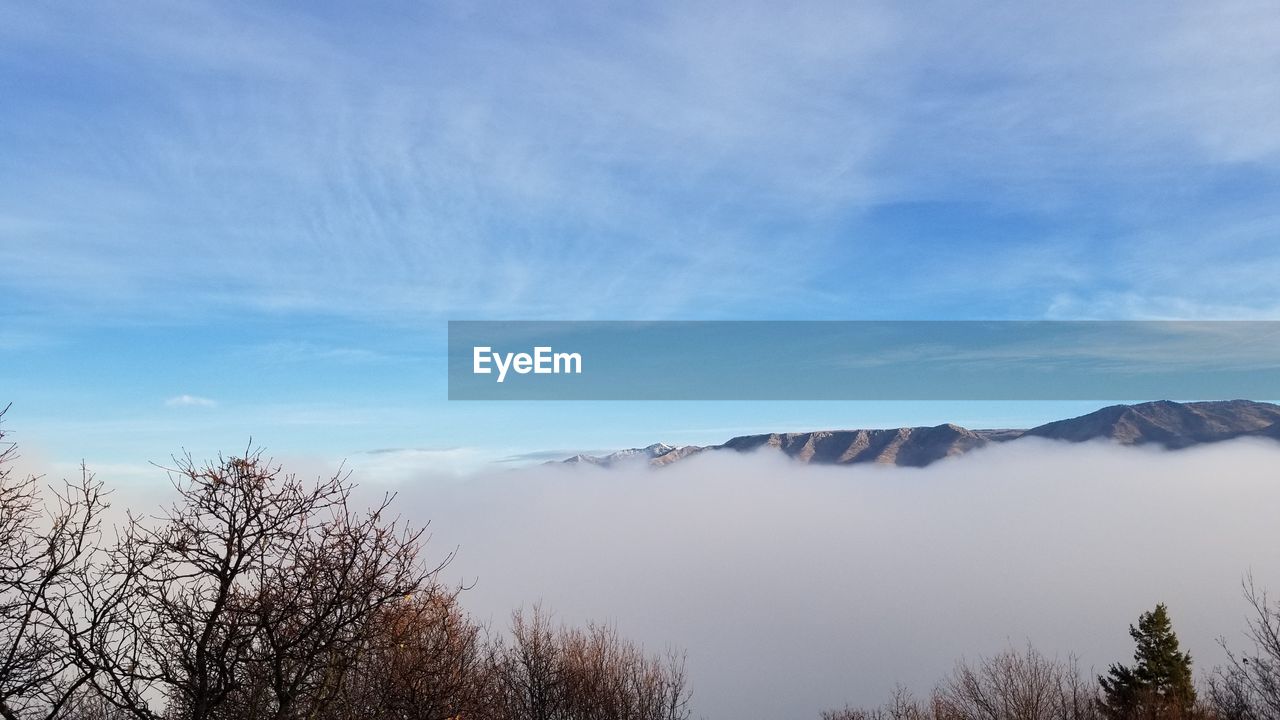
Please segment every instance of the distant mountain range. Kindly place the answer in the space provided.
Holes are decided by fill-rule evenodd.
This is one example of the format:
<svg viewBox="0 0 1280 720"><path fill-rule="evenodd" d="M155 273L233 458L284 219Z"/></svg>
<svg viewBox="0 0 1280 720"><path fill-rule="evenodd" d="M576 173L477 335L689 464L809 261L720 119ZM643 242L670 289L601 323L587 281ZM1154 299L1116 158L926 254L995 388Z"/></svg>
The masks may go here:
<svg viewBox="0 0 1280 720"><path fill-rule="evenodd" d="M1280 405L1242 400L1183 403L1164 401L1110 406L1079 417L1047 423L1030 429L969 429L952 424L929 427L841 430L737 436L722 444L706 446L675 446L659 443L600 456L578 455L559 462L610 467L643 464L658 468L700 453L719 451L747 452L770 446L801 462L835 465L873 463L920 467L994 443L1009 442L1028 436L1076 442L1104 439L1124 445L1159 444L1171 450L1247 436L1266 437L1280 440Z"/></svg>

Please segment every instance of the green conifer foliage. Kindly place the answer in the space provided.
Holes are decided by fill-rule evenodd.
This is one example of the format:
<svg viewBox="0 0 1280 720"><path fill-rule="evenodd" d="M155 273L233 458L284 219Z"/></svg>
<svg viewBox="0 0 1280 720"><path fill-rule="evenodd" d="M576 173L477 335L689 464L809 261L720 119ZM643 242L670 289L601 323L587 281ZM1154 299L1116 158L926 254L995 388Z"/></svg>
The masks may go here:
<svg viewBox="0 0 1280 720"><path fill-rule="evenodd" d="M1152 611L1141 614L1137 627L1130 625L1130 634L1136 644L1133 666L1117 664L1111 666L1107 675L1098 677L1103 691L1102 710L1112 720L1171 720L1191 717L1196 699L1192 676L1191 654L1181 651L1165 605L1161 602Z"/></svg>

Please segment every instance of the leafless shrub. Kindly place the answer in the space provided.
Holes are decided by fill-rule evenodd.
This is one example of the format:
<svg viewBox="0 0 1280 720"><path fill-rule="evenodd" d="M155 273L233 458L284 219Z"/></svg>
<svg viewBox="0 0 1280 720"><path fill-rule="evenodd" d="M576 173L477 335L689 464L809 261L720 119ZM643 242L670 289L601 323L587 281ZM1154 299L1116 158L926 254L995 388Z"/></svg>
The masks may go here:
<svg viewBox="0 0 1280 720"><path fill-rule="evenodd" d="M486 698L486 656L480 627L473 623L457 604L457 593L434 587L385 607L373 617L363 646L358 651L333 700L319 717L328 718L396 718L400 720L443 720L480 715Z"/></svg>
<svg viewBox="0 0 1280 720"><path fill-rule="evenodd" d="M1272 602L1265 591L1256 587L1251 577L1247 577L1244 583L1244 595L1251 607L1251 616L1248 622L1248 635L1252 645L1251 652L1233 651L1224 644L1228 657L1227 666L1218 669L1210 681L1209 689L1210 701L1217 713L1225 720L1274 720L1280 717L1280 602Z"/></svg>
<svg viewBox="0 0 1280 720"><path fill-rule="evenodd" d="M889 702L883 706L867 709L847 706L841 709L824 711L821 716L822 720L932 720L934 716L930 704L919 701L906 687L896 686Z"/></svg>
<svg viewBox="0 0 1280 720"><path fill-rule="evenodd" d="M1010 650L974 662L960 661L950 676L937 686L929 703L916 700L905 688L897 688L890 703L877 708L865 709L848 707L822 714L823 720L1098 720L1096 687L1079 673L1074 660L1060 661L1046 657L1029 645L1024 651Z"/></svg>
<svg viewBox="0 0 1280 720"><path fill-rule="evenodd" d="M1046 657L1029 645L1024 651L1009 650L973 663L960 662L949 678L935 690L934 706L938 720L1093 720L1097 717L1096 690L1091 683L1082 678L1073 659L1063 662Z"/></svg>
<svg viewBox="0 0 1280 720"><path fill-rule="evenodd" d="M641 649L620 638L613 627L591 624L585 629L553 628L547 615L536 607L531 614L514 613L510 643L499 643L494 650L491 665L492 694L488 713L493 720L687 720L689 696L682 657L672 653L664 659L648 655Z"/></svg>

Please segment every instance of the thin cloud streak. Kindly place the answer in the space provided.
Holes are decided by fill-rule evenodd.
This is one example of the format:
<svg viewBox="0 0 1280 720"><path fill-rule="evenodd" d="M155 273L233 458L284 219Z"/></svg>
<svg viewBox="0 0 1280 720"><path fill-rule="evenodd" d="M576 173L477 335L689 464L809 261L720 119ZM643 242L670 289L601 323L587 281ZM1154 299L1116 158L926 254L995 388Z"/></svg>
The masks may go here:
<svg viewBox="0 0 1280 720"><path fill-rule="evenodd" d="M169 398L165 402L165 406L172 408L213 408L218 406L218 402L212 399L188 394L183 394Z"/></svg>

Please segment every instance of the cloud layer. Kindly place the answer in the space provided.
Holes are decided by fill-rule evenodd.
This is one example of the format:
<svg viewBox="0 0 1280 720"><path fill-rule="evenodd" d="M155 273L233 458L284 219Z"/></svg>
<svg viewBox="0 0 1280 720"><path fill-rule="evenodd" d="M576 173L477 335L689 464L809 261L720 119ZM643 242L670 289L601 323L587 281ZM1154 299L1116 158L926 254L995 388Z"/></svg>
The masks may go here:
<svg viewBox="0 0 1280 720"><path fill-rule="evenodd" d="M1280 450L1275 444L1239 441L1178 452L1027 441L981 451L922 470L801 466L766 456L711 455L656 472L538 467L474 477L465 482L424 472L401 488L400 507L411 519L430 520L436 552L459 546L452 577L476 583L464 596L471 610L501 626L510 608L542 600L568 622L605 618L655 650L670 645L687 648L698 712L713 718L811 718L827 706L880 702L897 681L924 692L958 660L1030 641L1049 654L1078 653L1086 669L1130 657L1127 625L1157 602L1169 603L1178 631L1203 673L1221 657L1217 637L1239 638L1245 614L1238 583L1251 569L1264 584L1280 588L1280 558L1273 521L1280 494L1273 472Z"/></svg>

